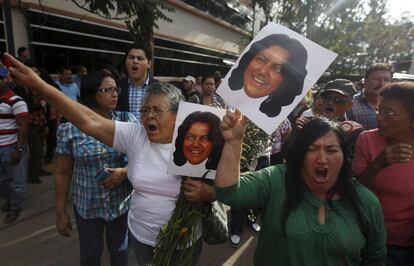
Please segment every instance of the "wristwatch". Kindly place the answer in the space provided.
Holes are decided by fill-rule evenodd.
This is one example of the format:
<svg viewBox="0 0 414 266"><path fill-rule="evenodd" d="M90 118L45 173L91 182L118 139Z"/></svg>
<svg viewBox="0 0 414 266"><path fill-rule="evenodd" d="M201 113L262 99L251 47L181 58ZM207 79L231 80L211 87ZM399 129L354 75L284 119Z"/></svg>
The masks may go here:
<svg viewBox="0 0 414 266"><path fill-rule="evenodd" d="M16 146L16 150L20 152L24 151L23 150L23 146Z"/></svg>

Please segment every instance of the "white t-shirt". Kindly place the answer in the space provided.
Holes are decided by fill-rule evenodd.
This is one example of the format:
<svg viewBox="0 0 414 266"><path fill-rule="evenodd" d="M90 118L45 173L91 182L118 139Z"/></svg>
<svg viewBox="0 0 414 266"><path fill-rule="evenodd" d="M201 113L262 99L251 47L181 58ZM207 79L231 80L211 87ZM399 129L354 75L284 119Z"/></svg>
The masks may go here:
<svg viewBox="0 0 414 266"><path fill-rule="evenodd" d="M167 174L167 168L169 156L173 144L162 144L150 142L143 127L136 123L122 122L116 121L113 148L128 155L128 177L134 189L134 191L131 202L131 207L128 216L128 223L129 229L133 236L140 242L151 246L155 246L157 237L160 229L167 223L175 207L175 203L180 189L181 181L181 177Z"/></svg>

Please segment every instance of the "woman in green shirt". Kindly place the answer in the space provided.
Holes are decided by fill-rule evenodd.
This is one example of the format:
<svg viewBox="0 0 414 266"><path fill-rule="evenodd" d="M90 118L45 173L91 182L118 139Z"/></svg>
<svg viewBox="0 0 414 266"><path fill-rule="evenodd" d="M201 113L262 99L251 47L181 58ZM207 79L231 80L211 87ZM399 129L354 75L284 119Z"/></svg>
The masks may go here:
<svg viewBox="0 0 414 266"><path fill-rule="evenodd" d="M267 265L300 266L313 265L317 266L330 265L385 265L386 253L385 232L382 211L378 199L367 189L351 178L350 163L347 159L348 154L344 134L336 123L316 118L297 131L293 138L287 159L287 165L277 165L243 175L239 178L239 167L241 148L245 127L245 120L237 111L233 113L228 111L221 124L222 132L225 143L220 161L217 169L215 182L217 199L231 206L250 208L263 207L262 227L254 257L254 265Z"/></svg>

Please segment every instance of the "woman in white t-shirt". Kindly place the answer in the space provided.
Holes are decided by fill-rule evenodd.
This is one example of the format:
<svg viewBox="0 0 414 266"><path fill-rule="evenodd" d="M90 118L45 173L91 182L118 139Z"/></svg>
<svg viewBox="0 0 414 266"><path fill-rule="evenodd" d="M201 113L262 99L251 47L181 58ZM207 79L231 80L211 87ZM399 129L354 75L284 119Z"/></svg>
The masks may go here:
<svg viewBox="0 0 414 266"><path fill-rule="evenodd" d="M10 55L5 55L11 60L14 67L9 70L19 84L28 86L37 91L43 96L68 120L85 133L123 153L128 155L128 178L134 188L128 220L132 245L134 249L138 265L144 265L151 262L158 234L161 229L168 221L175 207L176 198L179 193L181 182L181 177L167 174L167 166L172 143L173 132L179 101L184 99L181 92L170 84L159 83L151 85L147 91L141 111L142 124L109 120L97 114L87 107L76 102L65 96L54 88L47 84L32 71ZM202 182L191 179L187 179L184 184L186 199L192 201L213 201L215 197L213 187ZM194 266L201 252L202 242L202 228L198 225L197 232L198 240L190 247L174 252L170 265L176 265L182 252L193 252L192 262Z"/></svg>

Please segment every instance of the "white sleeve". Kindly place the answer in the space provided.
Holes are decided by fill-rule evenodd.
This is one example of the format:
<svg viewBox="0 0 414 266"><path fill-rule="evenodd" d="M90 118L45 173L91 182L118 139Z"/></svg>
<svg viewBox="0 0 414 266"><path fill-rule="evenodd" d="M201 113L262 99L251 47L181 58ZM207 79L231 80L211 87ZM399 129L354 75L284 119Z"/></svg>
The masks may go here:
<svg viewBox="0 0 414 266"><path fill-rule="evenodd" d="M137 149L142 143L145 138L145 132L143 128L140 124L132 122L127 122L115 121L115 131L113 144L113 148L118 151L122 153L128 154L128 149Z"/></svg>

